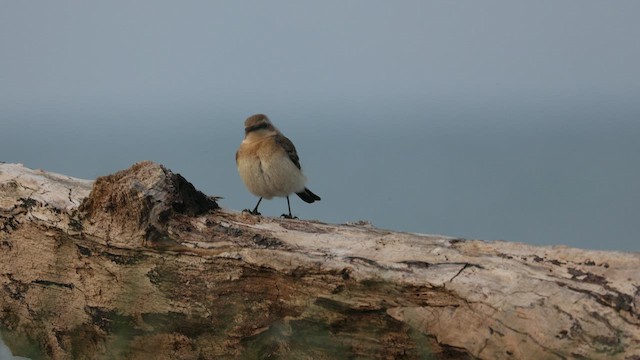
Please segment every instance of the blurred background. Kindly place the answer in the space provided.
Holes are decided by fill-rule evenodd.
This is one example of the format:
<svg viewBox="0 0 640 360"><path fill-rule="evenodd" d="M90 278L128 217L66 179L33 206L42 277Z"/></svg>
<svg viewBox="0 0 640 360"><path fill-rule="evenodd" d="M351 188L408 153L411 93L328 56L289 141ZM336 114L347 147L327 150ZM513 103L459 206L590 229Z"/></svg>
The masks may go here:
<svg viewBox="0 0 640 360"><path fill-rule="evenodd" d="M301 218L336 223L364 220L387 229L490 240L499 239L542 245L562 244L581 248L640 251L640 26L638 1L405 1L226 1L153 1L74 1L0 1L0 160L88 179L122 170L143 159L156 161L181 174L206 194L224 196L221 206L235 210L253 207L258 200L245 189L235 167L234 154L243 136L243 120L253 113L264 113L296 144L310 188L323 199L310 205L292 197L292 211ZM261 203L262 214L276 217L286 211L286 199L276 199Z"/></svg>

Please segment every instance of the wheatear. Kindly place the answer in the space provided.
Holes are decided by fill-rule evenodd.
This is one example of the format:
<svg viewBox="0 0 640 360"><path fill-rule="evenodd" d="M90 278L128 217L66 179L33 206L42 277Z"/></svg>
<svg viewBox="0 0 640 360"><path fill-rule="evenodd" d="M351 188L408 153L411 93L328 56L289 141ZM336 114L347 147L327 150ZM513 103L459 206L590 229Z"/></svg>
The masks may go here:
<svg viewBox="0 0 640 360"><path fill-rule="evenodd" d="M270 199L274 197L286 197L287 199L289 213L281 215L287 218L293 218L290 207L289 195L295 193L305 202L312 203L321 199L305 187L306 179L301 170L301 166L294 144L275 127L264 114L255 114L245 120L245 136L236 154L236 161L239 174L248 190L253 194L260 197L254 209L250 213L254 215L259 215L258 208L262 198Z"/></svg>

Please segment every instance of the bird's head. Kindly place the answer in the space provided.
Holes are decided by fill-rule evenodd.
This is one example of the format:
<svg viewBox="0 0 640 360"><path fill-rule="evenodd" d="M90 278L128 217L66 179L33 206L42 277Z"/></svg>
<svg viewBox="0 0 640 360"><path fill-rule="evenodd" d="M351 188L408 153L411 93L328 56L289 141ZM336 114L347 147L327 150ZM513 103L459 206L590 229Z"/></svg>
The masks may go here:
<svg viewBox="0 0 640 360"><path fill-rule="evenodd" d="M251 116L246 119L244 124L245 128L245 134L247 135L252 132L271 131L276 131L275 127L271 123L267 116L263 114L257 114Z"/></svg>

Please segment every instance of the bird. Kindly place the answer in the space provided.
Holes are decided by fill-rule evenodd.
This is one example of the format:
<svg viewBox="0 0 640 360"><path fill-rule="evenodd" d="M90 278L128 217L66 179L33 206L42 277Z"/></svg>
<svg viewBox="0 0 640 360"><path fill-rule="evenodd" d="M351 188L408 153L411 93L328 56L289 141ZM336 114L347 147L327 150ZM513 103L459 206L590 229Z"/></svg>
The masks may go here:
<svg viewBox="0 0 640 360"><path fill-rule="evenodd" d="M260 197L253 210L245 209L244 211L259 216L258 207L263 198L268 199L275 197L287 197L288 215L282 213L282 217L293 219L289 198L292 193L296 193L304 202L311 203L322 199L305 186L306 178L302 172L299 156L293 143L274 126L265 114L255 114L247 118L244 123L245 131L245 136L236 153L236 163L239 174L246 188L254 195Z"/></svg>

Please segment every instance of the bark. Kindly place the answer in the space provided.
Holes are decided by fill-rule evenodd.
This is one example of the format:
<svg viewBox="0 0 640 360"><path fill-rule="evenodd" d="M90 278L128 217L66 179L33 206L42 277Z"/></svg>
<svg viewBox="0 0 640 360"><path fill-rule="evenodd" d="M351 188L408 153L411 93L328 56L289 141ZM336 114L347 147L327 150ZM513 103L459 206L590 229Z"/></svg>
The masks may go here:
<svg viewBox="0 0 640 360"><path fill-rule="evenodd" d="M260 217L218 208L215 198L205 196L179 175L148 161L94 182L31 169L15 164L0 164L0 332L14 354L34 358L73 359L186 359L241 358L329 359L342 358L529 359L640 358L640 254L591 251L562 247L537 247L507 242L489 242L379 230L367 223L336 225L321 222Z"/></svg>

